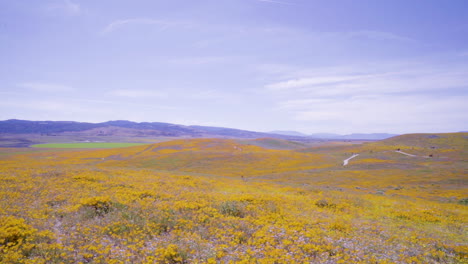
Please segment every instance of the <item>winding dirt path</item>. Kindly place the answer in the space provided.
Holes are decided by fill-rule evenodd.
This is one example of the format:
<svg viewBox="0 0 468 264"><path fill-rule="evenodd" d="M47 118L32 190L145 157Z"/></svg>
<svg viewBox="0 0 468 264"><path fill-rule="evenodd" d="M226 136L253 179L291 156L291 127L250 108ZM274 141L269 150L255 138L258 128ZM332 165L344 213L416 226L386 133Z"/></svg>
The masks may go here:
<svg viewBox="0 0 468 264"><path fill-rule="evenodd" d="M410 154L402 151L396 150L398 151L394 151L396 152L407 156L414 157L419 157L416 155Z"/></svg>
<svg viewBox="0 0 468 264"><path fill-rule="evenodd" d="M343 160L343 166L344 166L348 165L349 161L354 158L358 156L359 156L359 154L355 154L353 155L347 159Z"/></svg>
<svg viewBox="0 0 468 264"><path fill-rule="evenodd" d="M399 150L395 151L396 152L407 156L414 157L430 158L434 157L432 155L426 156L420 156L411 154L401 151L397 151Z"/></svg>

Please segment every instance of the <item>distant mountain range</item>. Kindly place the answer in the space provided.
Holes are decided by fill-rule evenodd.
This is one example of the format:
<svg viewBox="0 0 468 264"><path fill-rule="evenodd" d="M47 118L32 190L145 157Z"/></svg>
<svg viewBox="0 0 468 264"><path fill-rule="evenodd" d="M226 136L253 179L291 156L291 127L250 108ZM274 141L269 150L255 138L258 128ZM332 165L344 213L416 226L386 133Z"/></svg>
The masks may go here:
<svg viewBox="0 0 468 264"><path fill-rule="evenodd" d="M281 135L236 129L218 127L196 126L188 126L158 122L143 122L139 123L123 120L111 121L99 123L94 123L67 121L32 121L11 119L4 121L0 121L0 134L37 134L51 136L67 135L72 136L115 136L138 137L215 137L238 138L255 138L270 137L286 139L291 138L291 136Z"/></svg>
<svg viewBox="0 0 468 264"><path fill-rule="evenodd" d="M156 137L160 136L169 137L213 137L236 138L262 138L267 137L296 140L308 140L319 139L330 140L334 139L343 140L378 140L396 136L391 134L354 134L348 135L326 134L318 134L308 135L293 131L274 131L267 133L220 127L198 126L188 126L158 122L143 122L139 123L123 120L111 121L99 123L93 123L69 121L32 121L11 119L4 121L0 121L0 134L36 134L52 136L65 135L88 136L117 136L140 137Z"/></svg>
<svg viewBox="0 0 468 264"><path fill-rule="evenodd" d="M272 131L268 133L277 134L291 136L307 137L309 135L306 135L306 134L295 131L281 131L277 130L279 131Z"/></svg>
<svg viewBox="0 0 468 264"><path fill-rule="evenodd" d="M290 136L296 136L312 138L321 139L332 139L349 140L353 139L354 140L380 140L390 138L396 136L398 135L396 134L380 133L372 133L368 134L360 133L355 133L346 135L342 135L330 133L317 133L308 135L306 134L294 131L272 131L269 133L271 133Z"/></svg>

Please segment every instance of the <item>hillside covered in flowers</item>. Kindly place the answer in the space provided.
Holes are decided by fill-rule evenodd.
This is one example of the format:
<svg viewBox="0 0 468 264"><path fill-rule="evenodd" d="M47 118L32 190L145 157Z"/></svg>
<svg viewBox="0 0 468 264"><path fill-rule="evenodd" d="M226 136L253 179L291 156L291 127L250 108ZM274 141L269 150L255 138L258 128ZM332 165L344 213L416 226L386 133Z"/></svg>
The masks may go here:
<svg viewBox="0 0 468 264"><path fill-rule="evenodd" d="M82 150L0 149L0 263L466 263L468 259L468 180L467 169L468 133L429 135L406 135L379 142L360 144L327 144L309 148L273 149L258 141L214 139L186 139L125 148ZM358 153L345 167L342 161Z"/></svg>

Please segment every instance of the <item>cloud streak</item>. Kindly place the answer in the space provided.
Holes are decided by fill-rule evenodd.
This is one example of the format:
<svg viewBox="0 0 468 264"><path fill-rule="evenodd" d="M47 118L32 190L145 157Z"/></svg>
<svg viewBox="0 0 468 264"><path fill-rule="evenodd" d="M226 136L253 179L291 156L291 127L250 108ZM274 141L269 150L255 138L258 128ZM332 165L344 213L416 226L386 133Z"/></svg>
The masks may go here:
<svg viewBox="0 0 468 264"><path fill-rule="evenodd" d="M117 96L117 97L136 98L163 98L168 96L164 93L158 91L150 90L144 90L124 89L120 89L118 90L114 90L110 92L110 95Z"/></svg>
<svg viewBox="0 0 468 264"><path fill-rule="evenodd" d="M455 67L450 69L427 67L420 66L421 68L417 70L399 69L374 71L362 74L356 74L352 72L324 72L323 75L307 76L276 82L265 85L264 87L267 91L275 93L299 93L303 95L323 97L332 96L349 96L365 94L400 94L413 93L444 92L450 89L459 89L468 87L468 76L465 74L468 70L466 67Z"/></svg>
<svg viewBox="0 0 468 264"><path fill-rule="evenodd" d="M376 66L360 66L324 69L304 69L286 73L286 75L297 75L297 77L270 83L264 86L264 93L277 98L277 109L281 112L287 112L294 120L301 122L312 123L316 132L328 132L327 127L333 124L341 124L342 129L339 133L347 133L358 132L354 127L367 127L366 132L374 132L385 131L397 133L418 132L456 131L459 124L467 123L468 119L464 113L468 112L467 101L468 76L464 73L468 72L467 65L438 65L434 63L412 63L408 62ZM290 71L294 71L294 67L289 67ZM392 125L398 123L398 128Z"/></svg>
<svg viewBox="0 0 468 264"><path fill-rule="evenodd" d="M258 0L256 1L267 3L279 4L284 5L294 5L294 3L286 2L287 1L271 0Z"/></svg>
<svg viewBox="0 0 468 264"><path fill-rule="evenodd" d="M336 98L332 100L293 100L285 101L280 104L280 108L290 112L294 120L313 123L315 131L327 132L329 124L341 124L341 133L347 133L358 132L355 127L367 127L366 132L378 132L385 131L397 133L443 131L456 131L457 124L466 122L467 120L463 113L466 113L467 108L465 103L468 98L464 97L449 96L442 98L435 96L422 96L413 95L409 96L375 96L348 98ZM448 116L446 115L447 111L455 114Z"/></svg>
<svg viewBox="0 0 468 264"><path fill-rule="evenodd" d="M52 92L50 93L57 92L70 92L75 90L73 87L65 85L52 83L34 82L27 82L23 83L20 83L16 85L19 87L26 88L30 90L41 92Z"/></svg>
<svg viewBox="0 0 468 264"><path fill-rule="evenodd" d="M174 21L161 20L157 19L147 18L132 18L130 19L126 19L116 20L110 23L103 29L102 33L110 33L118 30L125 27L134 25L136 26L141 25L151 25L159 27L162 31L172 26L189 26L189 23Z"/></svg>
<svg viewBox="0 0 468 264"><path fill-rule="evenodd" d="M349 38L366 38L380 40L387 40L405 42L417 42L414 39L407 37L395 34L390 32L380 31L365 30L361 30L359 31L355 31L336 33L337 34L341 34Z"/></svg>
<svg viewBox="0 0 468 264"><path fill-rule="evenodd" d="M270 90L285 90L298 88L305 87L316 86L320 86L332 84L336 84L340 83L347 82L359 79L367 78L367 76L363 76L357 75L356 76L350 75L348 76L344 75L342 76L338 75L336 76L324 76L310 77L294 79L275 83L269 84L264 87Z"/></svg>
<svg viewBox="0 0 468 264"><path fill-rule="evenodd" d="M78 15L82 13L82 9L80 5L70 0L62 0L48 6L48 11L60 12L64 14L71 15Z"/></svg>
<svg viewBox="0 0 468 264"><path fill-rule="evenodd" d="M171 64L177 65L190 66L195 66L212 64L216 64L221 63L227 61L228 57L212 56L201 56L197 57L187 57L170 59L168 62Z"/></svg>

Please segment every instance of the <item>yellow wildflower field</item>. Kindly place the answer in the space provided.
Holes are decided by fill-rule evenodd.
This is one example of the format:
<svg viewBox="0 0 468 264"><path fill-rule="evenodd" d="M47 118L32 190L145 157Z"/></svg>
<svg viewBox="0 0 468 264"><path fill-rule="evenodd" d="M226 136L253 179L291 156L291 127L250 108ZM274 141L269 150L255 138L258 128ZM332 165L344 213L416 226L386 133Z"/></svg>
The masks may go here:
<svg viewBox="0 0 468 264"><path fill-rule="evenodd" d="M119 149L55 151L22 151L17 154L0 155L0 263L467 263L468 251L467 222L468 212L466 133L459 135L440 135L442 144L432 141L426 146L411 139L346 146L323 146L299 149L267 149L242 141L218 139L185 139ZM411 152L419 156L411 157L395 152L396 146L405 152ZM343 161L354 153L360 154L343 167Z"/></svg>

